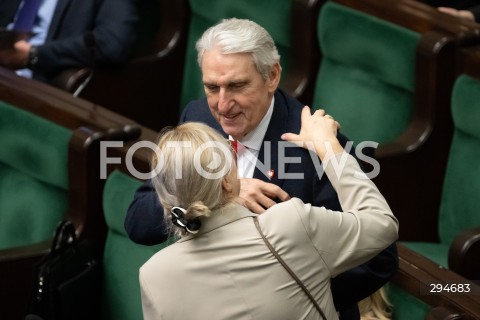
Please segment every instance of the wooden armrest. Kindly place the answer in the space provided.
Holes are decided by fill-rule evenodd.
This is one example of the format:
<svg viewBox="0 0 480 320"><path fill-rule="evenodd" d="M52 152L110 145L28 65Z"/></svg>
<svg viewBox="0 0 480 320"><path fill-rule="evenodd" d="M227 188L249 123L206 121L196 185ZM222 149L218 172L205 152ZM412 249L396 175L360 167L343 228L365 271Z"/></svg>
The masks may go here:
<svg viewBox="0 0 480 320"><path fill-rule="evenodd" d="M79 86L83 83L92 72L92 69L87 67L87 68L72 69L68 69L62 72L57 76L53 80L51 84L58 88L71 93L75 92Z"/></svg>
<svg viewBox="0 0 480 320"><path fill-rule="evenodd" d="M466 19L460 19L440 12L431 6L415 0L387 1L365 0L361 1L351 0L336 0L334 1L348 6L355 9L361 10L370 14L388 16L388 19L394 23L419 32L425 32L434 29L440 29L448 32L452 34L465 34L476 31L480 26L473 22ZM407 15L414 18L405 19Z"/></svg>
<svg viewBox="0 0 480 320"><path fill-rule="evenodd" d="M429 134L432 128L430 124L426 121L415 121L411 123L411 124L403 134L395 140L389 143L379 145L375 153L377 159L384 159L389 157L393 157L403 155L407 155L419 148L425 141Z"/></svg>
<svg viewBox="0 0 480 320"><path fill-rule="evenodd" d="M98 255L101 256L103 252L103 246L106 235L106 226L103 218L103 214L101 197L105 179L101 177L101 167L106 164L102 158L102 152L101 141L107 141L124 142L138 139L141 133L141 128L136 125L126 125L119 127L106 130L96 130L86 127L82 127L75 130L69 143L69 207L67 215L67 219L74 223L79 236L88 238L98 244L95 248ZM90 218L95 221L89 221Z"/></svg>
<svg viewBox="0 0 480 320"><path fill-rule="evenodd" d="M462 319L477 319L480 312L480 305L478 302L480 295L480 286L452 271L444 268L423 256L409 249L399 242L397 246L399 258L399 268L397 273L392 280L393 283L417 298L434 307L441 306L462 315ZM446 291L436 292L431 292L432 284L451 284L468 286L469 293L448 292Z"/></svg>
<svg viewBox="0 0 480 320"><path fill-rule="evenodd" d="M321 57L317 36L317 21L320 9L326 0L293 0L291 10L291 24L290 31L291 35L290 66L288 73L283 76L284 80L282 87L303 103L311 106L313 99L314 86Z"/></svg>
<svg viewBox="0 0 480 320"><path fill-rule="evenodd" d="M50 247L52 239L49 239L44 241L30 245L11 248L0 250L0 275L4 276L2 271L3 271L4 266L10 263L14 264L18 261L22 260L26 261L30 259L37 259L50 251Z"/></svg>
<svg viewBox="0 0 480 320"><path fill-rule="evenodd" d="M425 320L453 320L462 319L462 317L459 313L455 312L452 311L447 308L443 307L436 307L430 310L430 311L425 318Z"/></svg>
<svg viewBox="0 0 480 320"><path fill-rule="evenodd" d="M450 269L467 278L473 280L480 282L480 227L465 230L455 237L450 247L449 252L448 261Z"/></svg>

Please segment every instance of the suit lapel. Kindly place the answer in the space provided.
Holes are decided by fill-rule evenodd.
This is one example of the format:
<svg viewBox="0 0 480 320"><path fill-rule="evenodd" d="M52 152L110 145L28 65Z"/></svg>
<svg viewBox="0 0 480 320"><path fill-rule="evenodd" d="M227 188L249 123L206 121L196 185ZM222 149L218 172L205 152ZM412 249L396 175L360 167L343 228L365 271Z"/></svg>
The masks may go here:
<svg viewBox="0 0 480 320"><path fill-rule="evenodd" d="M3 0L1 1L0 2L0 27L5 27L14 20L16 13L22 0Z"/></svg>
<svg viewBox="0 0 480 320"><path fill-rule="evenodd" d="M64 17L65 12L72 0L58 0L52 20L48 32L46 41L48 41L54 39L57 33L57 31ZM81 1L85 1L87 0L83 0Z"/></svg>
<svg viewBox="0 0 480 320"><path fill-rule="evenodd" d="M253 177L268 182L273 183L279 186L284 182L278 178L279 171L278 166L278 145L282 134L286 132L287 128L288 110L284 97L277 90L275 94L275 99L274 108L271 119L264 138L263 143L259 152L258 161L262 162L265 166L259 165L256 166ZM266 162L264 156L266 150L270 156L270 165ZM274 175L269 178L268 171L271 171ZM268 152L268 145L270 148L270 152Z"/></svg>

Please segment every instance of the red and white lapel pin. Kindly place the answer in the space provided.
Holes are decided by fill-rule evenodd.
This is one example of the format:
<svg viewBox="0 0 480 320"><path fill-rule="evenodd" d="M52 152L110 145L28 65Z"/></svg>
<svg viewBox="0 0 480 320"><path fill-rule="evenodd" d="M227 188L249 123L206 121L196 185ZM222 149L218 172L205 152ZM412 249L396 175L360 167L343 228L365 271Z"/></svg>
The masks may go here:
<svg viewBox="0 0 480 320"><path fill-rule="evenodd" d="M274 177L275 173L276 172L272 169L270 169L269 171L268 169L267 175L270 180Z"/></svg>

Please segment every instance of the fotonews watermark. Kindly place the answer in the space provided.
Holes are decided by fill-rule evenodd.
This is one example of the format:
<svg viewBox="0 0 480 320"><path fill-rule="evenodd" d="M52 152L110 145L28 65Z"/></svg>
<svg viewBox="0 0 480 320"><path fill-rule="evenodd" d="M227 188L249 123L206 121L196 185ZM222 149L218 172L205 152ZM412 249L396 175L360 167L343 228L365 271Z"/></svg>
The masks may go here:
<svg viewBox="0 0 480 320"><path fill-rule="evenodd" d="M313 151L309 150L307 157L304 153L300 156L292 148L299 148L296 144L284 141L276 142L276 147L269 141L265 141L261 150L263 157L257 156L247 149L243 150L247 154L241 154L258 169L268 177L272 169L272 157L276 152L277 174L278 179L304 179L304 173L299 170L295 172L289 169L289 164L300 164L310 162L314 165L317 174L321 178L327 166L332 166L337 177L341 176L346 164L347 158L353 147L353 142L349 141L344 148L345 152L335 155L331 145L326 142L325 147L327 152L323 163ZM189 141L169 141L164 147L175 154L175 162L173 166L177 179L182 179L183 159L185 148L189 148L189 154L193 154L193 162L195 170L205 178L216 179L223 177L230 171L234 157L231 149L224 144L216 141L207 141L195 150L191 150L193 144ZM125 157L125 163L130 175L142 180L154 178L165 165L165 154L157 145L149 141L138 141L129 148ZM367 154L378 147L378 143L371 141L363 141L354 148L353 152L358 159L369 166L371 170L367 172L360 170L354 172L354 177L361 179L374 179L380 172L380 165L377 160ZM107 148L123 148L123 141L101 141L100 146L100 179L107 179L107 164L121 164L122 159L118 157L107 157ZM157 160L156 167L149 172L141 172L136 169L133 163L134 154L141 148L147 148L155 152ZM210 163L202 164L201 159L203 153L208 151L212 154ZM314 144L306 142L307 147ZM258 160L262 157L263 161Z"/></svg>

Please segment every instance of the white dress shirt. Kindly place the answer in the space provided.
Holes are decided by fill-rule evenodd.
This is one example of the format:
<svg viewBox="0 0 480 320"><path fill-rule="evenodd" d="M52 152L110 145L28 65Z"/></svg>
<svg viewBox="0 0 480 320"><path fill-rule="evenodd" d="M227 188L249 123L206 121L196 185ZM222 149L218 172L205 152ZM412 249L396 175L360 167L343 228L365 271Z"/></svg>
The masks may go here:
<svg viewBox="0 0 480 320"><path fill-rule="evenodd" d="M237 160L238 178L252 178L254 173L259 153L273 112L274 99L273 97L269 108L259 124L254 130L250 132L239 142L237 152ZM230 140L234 139L230 136L228 136Z"/></svg>

